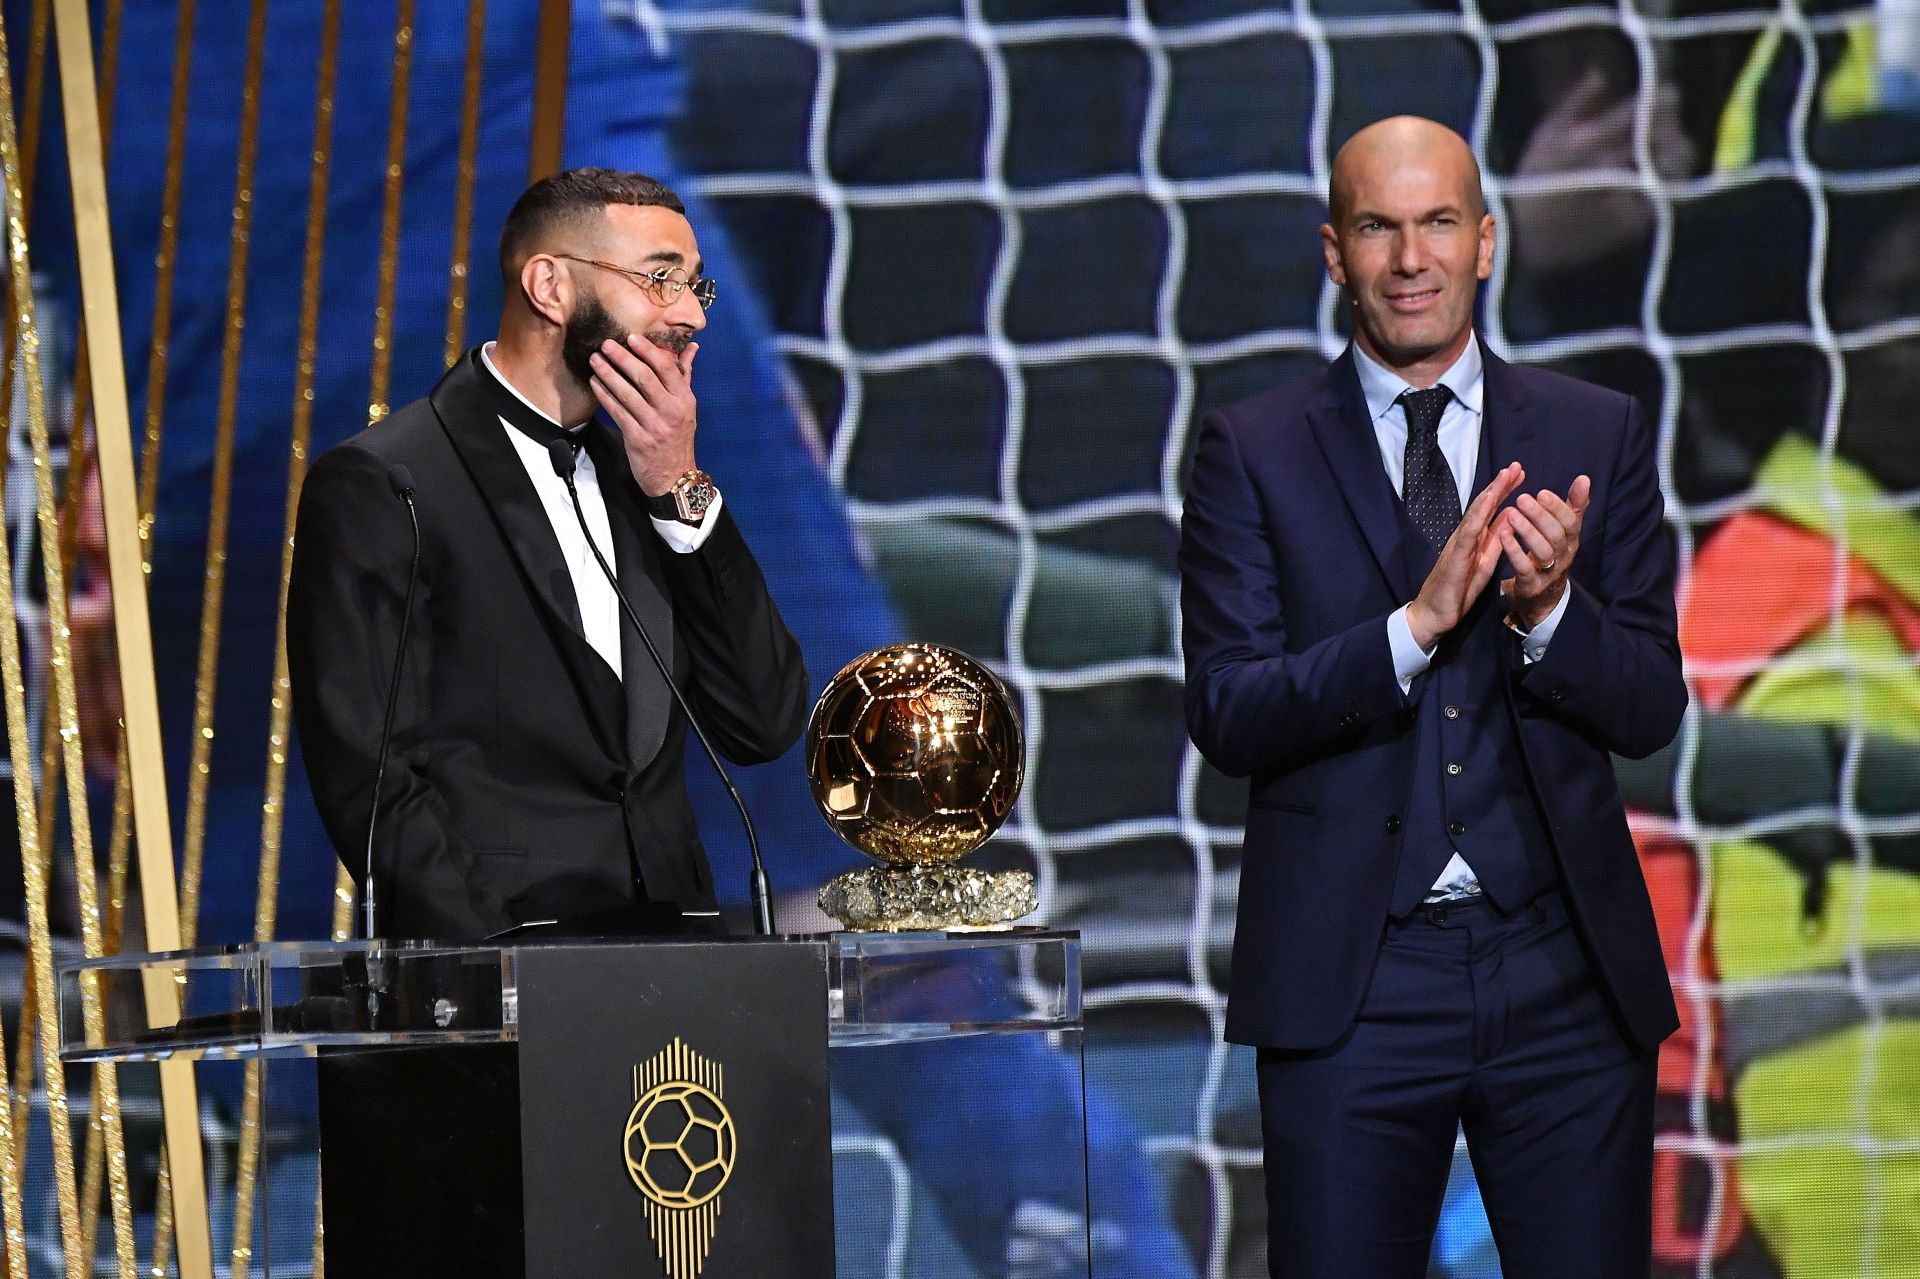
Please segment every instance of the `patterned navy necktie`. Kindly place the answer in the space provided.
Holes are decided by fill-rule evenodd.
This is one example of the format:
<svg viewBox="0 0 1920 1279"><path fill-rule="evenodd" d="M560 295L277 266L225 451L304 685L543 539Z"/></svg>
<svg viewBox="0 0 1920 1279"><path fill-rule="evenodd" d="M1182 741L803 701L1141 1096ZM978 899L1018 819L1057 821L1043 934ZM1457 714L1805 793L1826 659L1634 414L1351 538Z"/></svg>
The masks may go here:
<svg viewBox="0 0 1920 1279"><path fill-rule="evenodd" d="M1405 452L1403 495L1404 505L1415 527L1436 550L1442 547L1461 519L1462 511L1456 480L1438 444L1438 427L1451 394L1446 386L1438 384L1426 390L1408 390L1399 397L1408 427Z"/></svg>

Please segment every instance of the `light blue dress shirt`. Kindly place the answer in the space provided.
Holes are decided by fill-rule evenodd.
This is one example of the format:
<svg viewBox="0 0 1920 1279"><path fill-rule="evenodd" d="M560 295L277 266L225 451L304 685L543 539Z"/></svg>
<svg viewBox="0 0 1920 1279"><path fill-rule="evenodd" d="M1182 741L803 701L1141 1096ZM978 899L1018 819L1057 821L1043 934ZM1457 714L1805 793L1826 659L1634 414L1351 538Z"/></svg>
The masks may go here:
<svg viewBox="0 0 1920 1279"><path fill-rule="evenodd" d="M1461 355L1436 381L1452 393L1438 426L1438 445L1455 479L1462 512L1469 504L1478 460L1483 420L1484 368L1477 338L1471 335ZM1350 347L1385 471L1397 495L1404 496L1404 468L1408 425L1398 397L1415 387L1376 361L1355 343ZM1411 633L1404 605L1387 619L1388 636L1396 673L1404 694L1431 662L1433 650L1421 650ZM1530 663L1541 660L1567 607L1570 592L1563 592L1551 614L1522 638L1523 659ZM1430 899L1478 891L1477 879L1468 864L1455 853L1428 894Z"/></svg>

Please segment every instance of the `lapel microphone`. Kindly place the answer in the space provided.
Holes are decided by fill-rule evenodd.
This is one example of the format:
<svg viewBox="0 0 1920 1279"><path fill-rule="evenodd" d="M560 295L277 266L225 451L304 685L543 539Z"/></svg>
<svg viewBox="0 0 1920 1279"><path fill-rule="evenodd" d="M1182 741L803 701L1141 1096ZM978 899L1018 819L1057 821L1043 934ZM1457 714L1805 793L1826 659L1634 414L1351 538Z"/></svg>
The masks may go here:
<svg viewBox="0 0 1920 1279"><path fill-rule="evenodd" d="M773 934L770 883L747 807L673 676L618 583L616 574L592 537L575 483L576 453L568 439L550 440L547 448L554 471L565 482L583 537L620 604L623 613L635 630L654 666L661 675L736 807L747 836L752 863L750 893L756 935L768 936Z"/></svg>

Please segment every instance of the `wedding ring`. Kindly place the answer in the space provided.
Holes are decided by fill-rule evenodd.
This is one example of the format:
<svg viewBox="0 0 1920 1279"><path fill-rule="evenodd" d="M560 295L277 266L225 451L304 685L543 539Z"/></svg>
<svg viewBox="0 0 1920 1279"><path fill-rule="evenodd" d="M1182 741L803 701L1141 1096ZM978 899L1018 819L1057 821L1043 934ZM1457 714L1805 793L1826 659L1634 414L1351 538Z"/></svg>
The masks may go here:
<svg viewBox="0 0 1920 1279"><path fill-rule="evenodd" d="M1551 571L1557 565L1557 557L1537 567L1537 571L1542 573Z"/></svg>

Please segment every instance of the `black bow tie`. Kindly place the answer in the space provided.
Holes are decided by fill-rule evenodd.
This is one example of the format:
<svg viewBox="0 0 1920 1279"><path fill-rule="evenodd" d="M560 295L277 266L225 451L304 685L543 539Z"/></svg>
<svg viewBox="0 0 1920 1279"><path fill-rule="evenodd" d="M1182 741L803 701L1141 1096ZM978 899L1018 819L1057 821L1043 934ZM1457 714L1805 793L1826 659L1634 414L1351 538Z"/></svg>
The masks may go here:
<svg viewBox="0 0 1920 1279"><path fill-rule="evenodd" d="M544 449L557 440L567 442L577 454L587 442L587 435L592 426L592 420L570 429L562 427L535 410L518 396L492 369L476 347L473 360L492 407L500 418Z"/></svg>

